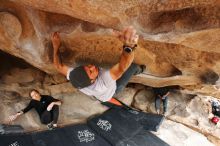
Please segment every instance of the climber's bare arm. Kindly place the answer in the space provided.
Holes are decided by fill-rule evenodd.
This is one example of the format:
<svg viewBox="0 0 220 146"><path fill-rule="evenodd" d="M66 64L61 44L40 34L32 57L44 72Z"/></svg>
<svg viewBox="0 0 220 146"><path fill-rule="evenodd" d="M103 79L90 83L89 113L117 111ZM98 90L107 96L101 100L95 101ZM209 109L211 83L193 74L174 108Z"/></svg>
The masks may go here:
<svg viewBox="0 0 220 146"><path fill-rule="evenodd" d="M170 93L169 91L164 95L163 96L163 97L167 97Z"/></svg>
<svg viewBox="0 0 220 146"><path fill-rule="evenodd" d="M58 71L62 74L66 76L67 74L68 69L69 67L61 63L59 56L59 48L61 44L61 42L60 37L58 32L54 32L51 36L51 39L54 51L53 52L53 63L55 67L57 70Z"/></svg>
<svg viewBox="0 0 220 146"><path fill-rule="evenodd" d="M133 51L129 53L125 51L122 48L122 52L119 63L118 63L115 65L110 69L110 73L111 77L115 80L119 79L123 74L129 67L133 61L134 59L134 51ZM136 34L136 30L132 27L127 27L129 28L125 28L122 32L115 32L116 36L126 45L132 47L137 44L138 40L138 35Z"/></svg>

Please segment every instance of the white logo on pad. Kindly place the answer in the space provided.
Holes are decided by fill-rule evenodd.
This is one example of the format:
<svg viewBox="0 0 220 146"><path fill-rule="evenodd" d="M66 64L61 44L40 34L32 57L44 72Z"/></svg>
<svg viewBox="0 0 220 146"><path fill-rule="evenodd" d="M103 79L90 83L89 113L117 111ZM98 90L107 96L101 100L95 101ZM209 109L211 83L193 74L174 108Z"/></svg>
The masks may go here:
<svg viewBox="0 0 220 146"><path fill-rule="evenodd" d="M139 112L134 110L129 110L130 113L138 115L136 114L139 114Z"/></svg>
<svg viewBox="0 0 220 146"><path fill-rule="evenodd" d="M18 142L17 141L13 143L8 146L20 146Z"/></svg>
<svg viewBox="0 0 220 146"><path fill-rule="evenodd" d="M92 133L87 130L82 130L84 131L78 131L78 138L80 141L81 142L87 142L85 143L95 140L95 136L94 133Z"/></svg>
<svg viewBox="0 0 220 146"><path fill-rule="evenodd" d="M100 119L99 120L97 123L98 126L103 130L107 131L111 130L112 125L111 125L109 121Z"/></svg>

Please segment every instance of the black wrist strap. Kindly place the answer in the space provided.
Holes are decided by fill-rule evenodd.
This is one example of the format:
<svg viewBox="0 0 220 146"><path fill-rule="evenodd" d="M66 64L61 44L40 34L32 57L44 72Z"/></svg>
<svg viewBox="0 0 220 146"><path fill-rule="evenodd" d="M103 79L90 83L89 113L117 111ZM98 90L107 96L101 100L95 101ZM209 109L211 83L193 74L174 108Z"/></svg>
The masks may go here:
<svg viewBox="0 0 220 146"><path fill-rule="evenodd" d="M123 45L123 49L125 52L130 53L134 50L136 50L134 49L138 46L137 45L136 43L133 47L131 47L127 45Z"/></svg>
<svg viewBox="0 0 220 146"><path fill-rule="evenodd" d="M21 113L21 114L25 112L21 111L23 110L19 111L16 113Z"/></svg>

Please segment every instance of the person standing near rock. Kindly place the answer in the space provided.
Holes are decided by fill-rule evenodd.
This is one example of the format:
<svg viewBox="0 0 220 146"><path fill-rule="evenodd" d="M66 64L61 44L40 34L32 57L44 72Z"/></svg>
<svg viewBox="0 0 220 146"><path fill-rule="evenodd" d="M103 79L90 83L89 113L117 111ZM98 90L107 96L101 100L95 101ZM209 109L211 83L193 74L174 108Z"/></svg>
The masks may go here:
<svg viewBox="0 0 220 146"><path fill-rule="evenodd" d="M163 87L159 88L153 88L156 98L155 96L155 107L157 114L160 114L160 103L162 100L163 104L163 115L166 115L168 102L168 96L170 93L168 87Z"/></svg>
<svg viewBox="0 0 220 146"><path fill-rule="evenodd" d="M217 100L210 100L212 108L212 113L217 116L220 117L220 102Z"/></svg>
<svg viewBox="0 0 220 146"><path fill-rule="evenodd" d="M122 32L115 31L115 34L124 45L122 49L122 53L119 62L110 69L106 69L100 68L92 64L81 66L74 68L69 67L61 63L58 52L59 48L61 45L61 40L59 35L60 34L56 32L52 34L51 38L54 50L53 58L53 62L55 67L61 74L65 75L74 87L78 89L85 94L91 96L95 97L102 102L109 102L117 104L121 104L114 98L112 98L114 94L119 92L125 87L132 75L137 74L143 72L144 66L140 66L136 64L132 63L134 59L134 53L137 46L139 36L136 34L136 30L132 27L126 27Z"/></svg>
<svg viewBox="0 0 220 146"><path fill-rule="evenodd" d="M216 125L220 126L219 125L219 121L220 113L220 102L218 100L214 99L210 99L208 103L210 104L208 104L209 106L209 115L210 121Z"/></svg>
<svg viewBox="0 0 220 146"><path fill-rule="evenodd" d="M9 122L11 122L15 120L20 116L23 114L24 114L29 111L33 108L36 110L39 115L41 123L43 124L47 124L48 129L50 129L50 130L56 127L57 127L57 123L59 115L59 106L61 105L61 101L50 96L46 95L40 95L40 94L37 90L33 89L29 94L32 99L31 100L28 106L22 110L13 115L9 116Z"/></svg>

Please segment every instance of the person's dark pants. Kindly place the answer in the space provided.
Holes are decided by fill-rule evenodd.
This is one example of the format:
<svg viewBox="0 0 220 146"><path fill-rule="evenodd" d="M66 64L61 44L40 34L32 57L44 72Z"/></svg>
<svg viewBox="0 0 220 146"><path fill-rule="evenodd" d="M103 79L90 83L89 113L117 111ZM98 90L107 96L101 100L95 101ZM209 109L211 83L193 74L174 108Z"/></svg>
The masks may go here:
<svg viewBox="0 0 220 146"><path fill-rule="evenodd" d="M160 110L160 106L161 98L158 96L156 96L155 101L155 107L157 111ZM165 97L165 99L162 99L163 105L163 112L167 112L168 98L169 97Z"/></svg>
<svg viewBox="0 0 220 146"><path fill-rule="evenodd" d="M132 76L132 75L137 74L141 72L141 67L138 65L134 63L132 63L128 69L126 71L121 77L122 78L119 78L116 82L117 87L116 90L115 94L116 94L121 91L125 88L129 81Z"/></svg>
<svg viewBox="0 0 220 146"><path fill-rule="evenodd" d="M120 78L116 81L116 85L117 87L112 99L114 99L114 96L125 88L129 81L132 76L133 75L138 74L142 72L142 68L138 65L134 63L133 62L130 66ZM103 105L110 107L115 107L115 104L117 104L116 107L119 103L119 105L122 105L118 100L117 103L112 103L112 101L108 101L106 102L102 102Z"/></svg>
<svg viewBox="0 0 220 146"><path fill-rule="evenodd" d="M53 121L54 124L56 124L58 120L59 114L59 106L58 105L54 105L51 111L49 111L45 110L42 114L40 119L41 121L41 123L46 124L47 124Z"/></svg>

